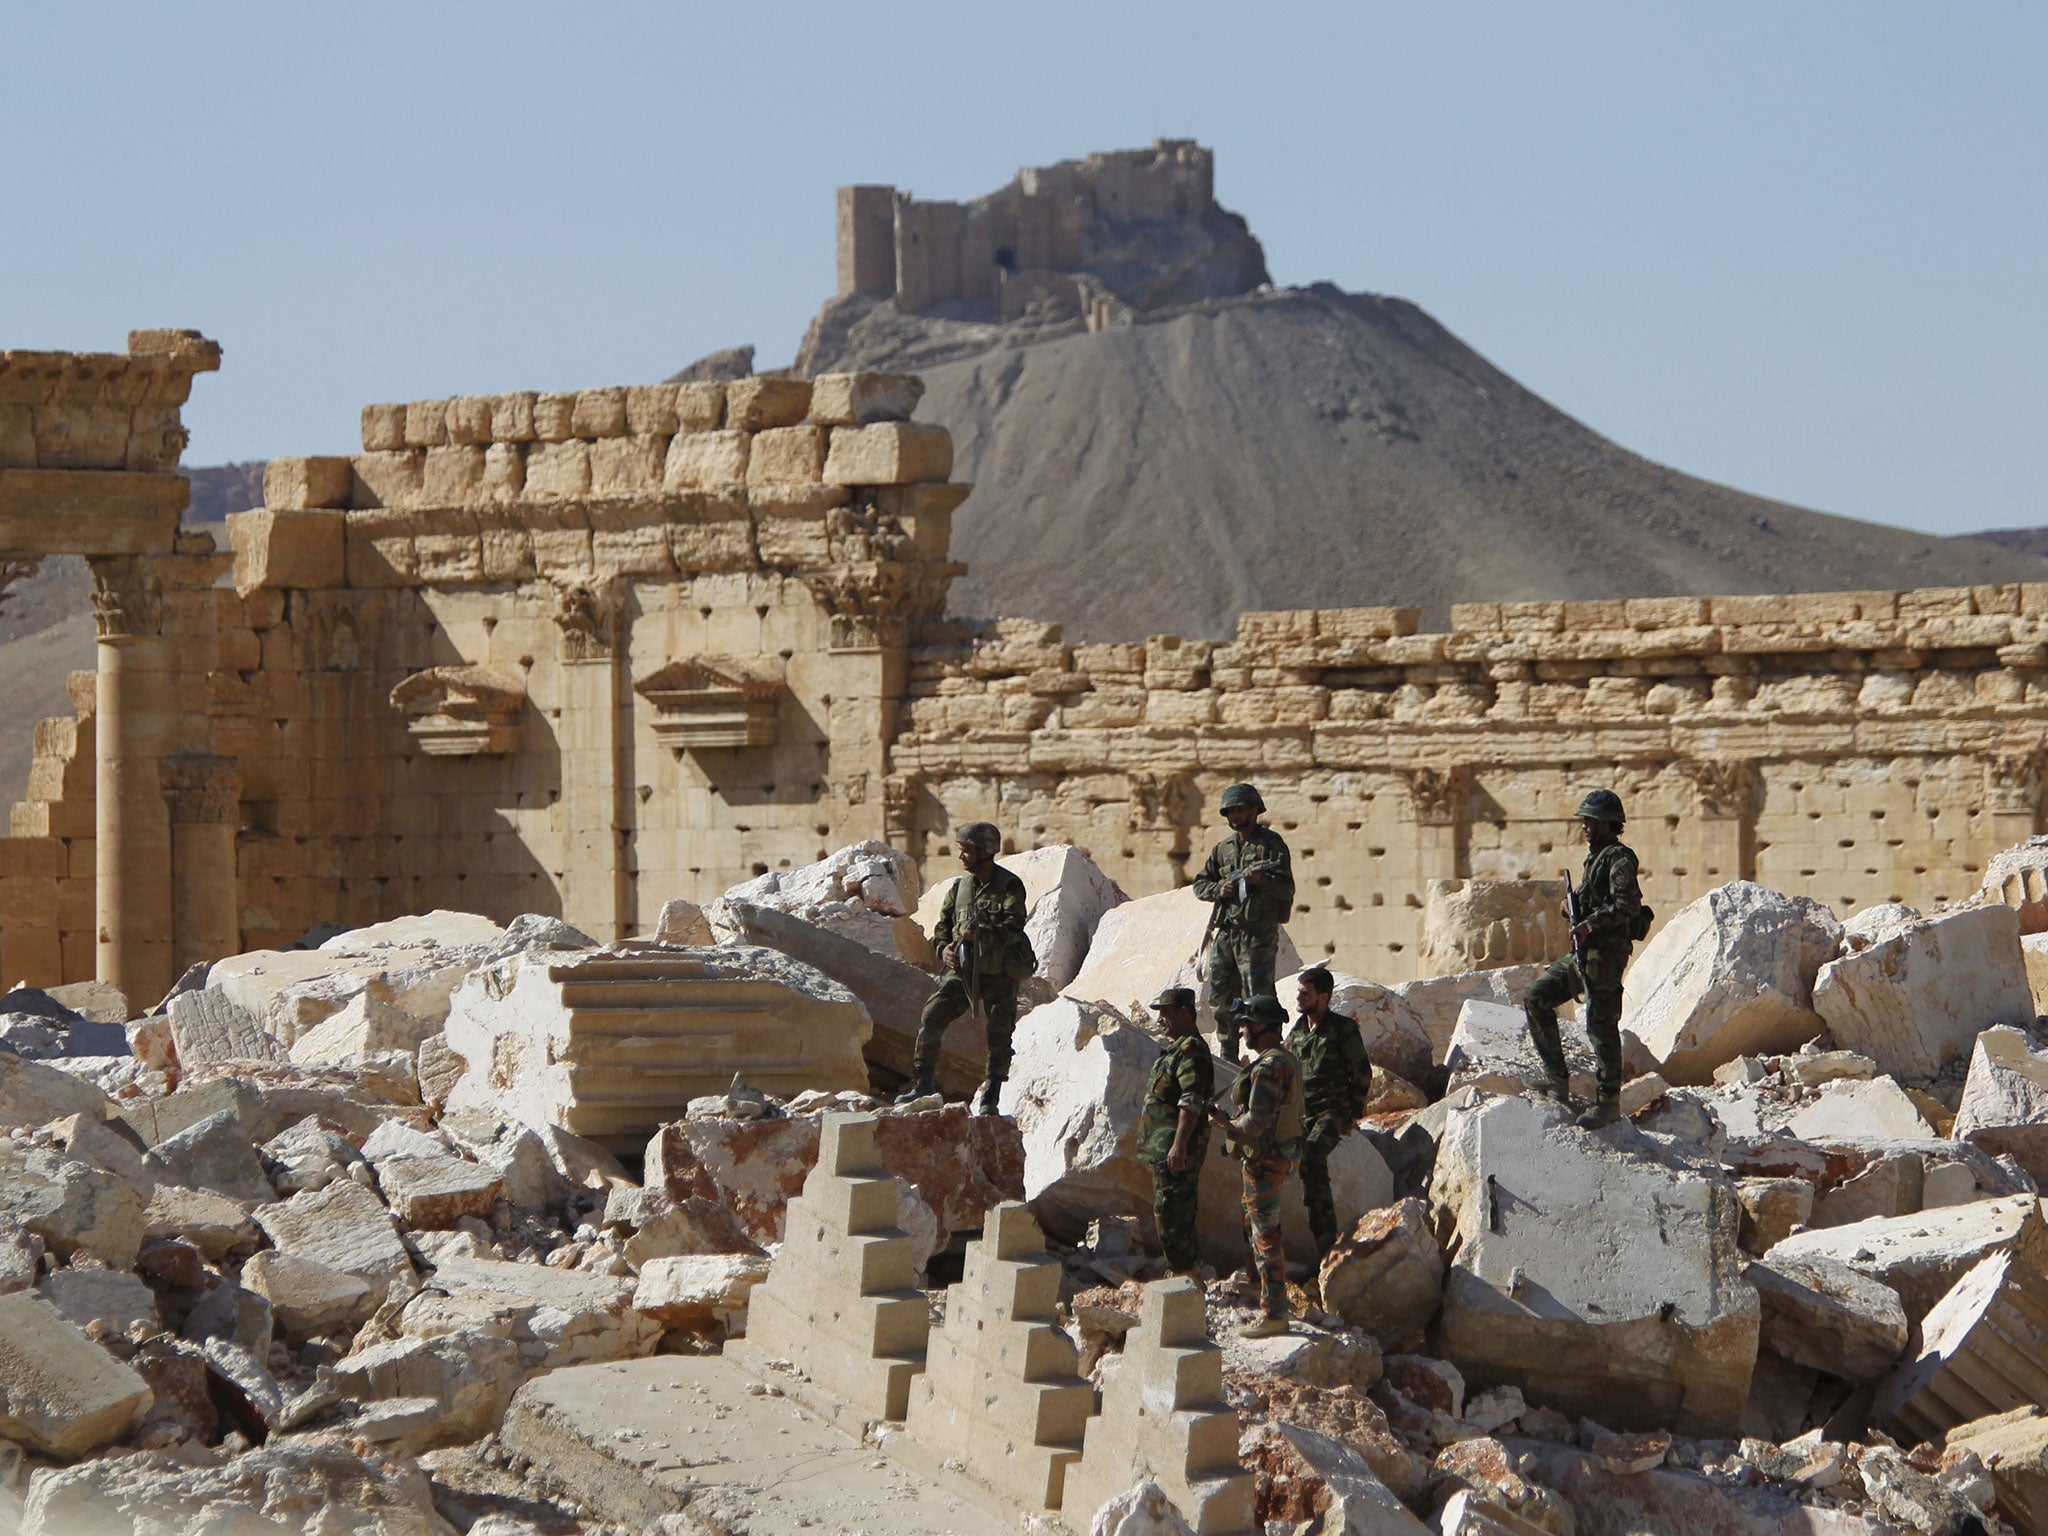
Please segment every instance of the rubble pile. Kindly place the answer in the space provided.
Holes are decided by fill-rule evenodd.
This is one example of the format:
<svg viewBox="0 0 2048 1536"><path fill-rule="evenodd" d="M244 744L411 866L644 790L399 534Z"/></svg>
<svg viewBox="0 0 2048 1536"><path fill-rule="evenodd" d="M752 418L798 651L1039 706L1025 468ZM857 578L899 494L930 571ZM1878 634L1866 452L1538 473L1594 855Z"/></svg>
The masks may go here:
<svg viewBox="0 0 2048 1536"><path fill-rule="evenodd" d="M1590 1132L1527 1087L1538 1072L1515 1010L1526 964L1388 987L1340 975L1335 1007L1359 1016L1379 1077L1367 1118L1330 1158L1342 1238L1319 1256L1290 1182L1291 1332L1244 1338L1261 1309L1245 1261L1235 1168L1212 1146L1200 1186L1201 1276L1166 1277L1135 1132L1159 1038L1132 1003L1189 972L1200 931L1165 897L1129 902L1074 849L1025 854L1045 999L1021 1017L999 1117L935 1098L890 1102L931 975L919 962L915 871L865 844L663 919L656 936L600 946L554 920L437 913L197 967L150 1016L110 1026L26 991L0 1004L0 1531L199 1530L240 1510L279 1527L398 1533L672 1530L690 1505L686 1436L727 1416L719 1392L789 1400L850 1430L848 1487L905 1478L988 1490L1074 1530L1336 1530L1575 1536L1612 1531L2048 1533L2048 1231L2036 1182L2048 1173L2048 1039L2020 997L2039 878L2024 859L1971 904L1927 914L1877 908L1840 924L1815 904L1738 882L1673 915L1631 973L1625 1119ZM592 1371L663 1396L662 1443ZM720 1484L723 1528L739 1529L760 1482ZM663 1377L662 1359L704 1361L706 1371Z"/></svg>

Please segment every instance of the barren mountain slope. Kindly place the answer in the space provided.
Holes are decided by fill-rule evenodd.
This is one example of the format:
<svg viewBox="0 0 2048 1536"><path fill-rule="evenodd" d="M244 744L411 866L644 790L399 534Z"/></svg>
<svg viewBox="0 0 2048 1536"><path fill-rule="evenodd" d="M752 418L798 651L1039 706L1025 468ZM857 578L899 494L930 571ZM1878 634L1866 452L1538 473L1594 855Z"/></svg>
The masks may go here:
<svg viewBox="0 0 2048 1536"><path fill-rule="evenodd" d="M970 570L953 589L953 612L1058 618L1076 640L1228 634L1244 609L1382 604L1420 605L1426 626L1442 626L1452 601L1818 590L2048 579L2048 559L1820 514L1689 477L1625 451L1520 386L1411 303L1318 287L1226 299L1158 321L997 350L929 367L921 418L946 424L956 437L956 476L977 486L956 517L952 551Z"/></svg>

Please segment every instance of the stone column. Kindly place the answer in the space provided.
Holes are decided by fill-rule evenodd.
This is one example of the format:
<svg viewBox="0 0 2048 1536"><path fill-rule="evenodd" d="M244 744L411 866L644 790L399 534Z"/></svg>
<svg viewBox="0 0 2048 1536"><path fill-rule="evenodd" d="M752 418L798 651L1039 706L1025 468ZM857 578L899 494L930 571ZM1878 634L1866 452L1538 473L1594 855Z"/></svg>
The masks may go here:
<svg viewBox="0 0 2048 1536"><path fill-rule="evenodd" d="M2044 764L2042 749L1994 755L1986 764L1987 856L2034 836L2038 829Z"/></svg>
<svg viewBox="0 0 2048 1536"><path fill-rule="evenodd" d="M1422 888L1426 890L1430 880L1460 878L1465 860L1465 803L1470 791L1470 773L1462 766L1442 768L1416 768L1402 772L1408 788L1416 826L1418 871Z"/></svg>
<svg viewBox="0 0 2048 1536"><path fill-rule="evenodd" d="M174 743L175 691L170 645L161 634L161 588L151 562L135 556L92 560L98 644L96 758L96 978L119 988L133 1016L153 1006L169 989L174 976L172 953L172 842L159 765Z"/></svg>
<svg viewBox="0 0 2048 1536"><path fill-rule="evenodd" d="M1681 775L1693 789L1691 875L1683 897L1689 901L1722 884L1755 878L1754 821L1758 771L1754 760L1692 759L1677 764Z"/></svg>
<svg viewBox="0 0 2048 1536"><path fill-rule="evenodd" d="M178 976L194 963L209 962L240 951L237 839L240 805L239 763L234 758L194 753L169 756L159 763L160 778L170 822L172 909L172 968Z"/></svg>
<svg viewBox="0 0 2048 1536"><path fill-rule="evenodd" d="M561 638L562 699L558 733L562 783L556 812L563 853L560 880L563 919L602 942L624 938L635 918L626 844L631 822L631 706L623 681L620 602L614 590L580 585L558 590L556 616Z"/></svg>

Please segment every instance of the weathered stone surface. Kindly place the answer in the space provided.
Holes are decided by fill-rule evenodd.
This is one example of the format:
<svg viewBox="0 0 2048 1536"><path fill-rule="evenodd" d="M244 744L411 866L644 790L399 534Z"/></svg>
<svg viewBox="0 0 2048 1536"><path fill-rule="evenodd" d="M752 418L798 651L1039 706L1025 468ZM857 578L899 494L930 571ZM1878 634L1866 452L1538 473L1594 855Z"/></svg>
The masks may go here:
<svg viewBox="0 0 2048 1536"><path fill-rule="evenodd" d="M1985 899L2005 904L2018 914L2022 935L2032 935L2048 931L2048 836L2035 836L1995 854L1985 868L1981 891Z"/></svg>
<svg viewBox="0 0 2048 1536"><path fill-rule="evenodd" d="M197 1189L208 1190L247 1204L267 1204L276 1197L262 1164L241 1123L231 1111L209 1117L157 1143L152 1152L175 1181Z"/></svg>
<svg viewBox="0 0 2048 1536"><path fill-rule="evenodd" d="M1276 1378L1327 1391L1347 1389L1361 1394L1370 1390L1383 1379L1385 1358L1377 1341L1350 1330L1331 1331L1297 1320L1288 1333L1269 1337L1228 1336L1222 1340L1225 1375L1231 1379Z"/></svg>
<svg viewBox="0 0 2048 1536"><path fill-rule="evenodd" d="M323 1334L364 1319L376 1308L380 1293L371 1283L306 1257L268 1249L253 1256L243 1268L241 1278L244 1287L268 1300L276 1317L291 1337Z"/></svg>
<svg viewBox="0 0 2048 1536"><path fill-rule="evenodd" d="M337 1179L347 1177L350 1166L362 1160L354 1144L341 1132L323 1124L317 1117L308 1117L271 1138L259 1151L276 1194L287 1198L303 1191L323 1188Z"/></svg>
<svg viewBox="0 0 2048 1536"><path fill-rule="evenodd" d="M1464 1003L1443 1064L1449 1069L1451 1091L1474 1086L1495 1093L1518 1093L1545 1080L1545 1069L1530 1037L1523 1008L1475 1000ZM1574 1093L1589 1099L1597 1090L1597 1062L1584 1031L1567 1022L1560 1030ZM1630 1078L1650 1070L1654 1064L1641 1043L1630 1032L1623 1031L1623 1068Z"/></svg>
<svg viewBox="0 0 2048 1536"><path fill-rule="evenodd" d="M378 1184L392 1210L410 1227L418 1229L445 1229L453 1226L465 1216L488 1217L504 1186L504 1175L490 1168L455 1156L391 1158L377 1165Z"/></svg>
<svg viewBox="0 0 2048 1536"><path fill-rule="evenodd" d="M1429 1044L1429 1062L1443 1063L1465 1002L1478 1001L1518 1009L1528 986L1540 973L1541 967L1534 964L1409 981L1387 989L1393 1005L1418 1029ZM1425 1081L1428 1063L1393 1055L1386 1064L1415 1082ZM1405 1038L1411 1031L1405 1023L1399 1031Z"/></svg>
<svg viewBox="0 0 2048 1536"><path fill-rule="evenodd" d="M865 1010L851 992L807 965L760 947L686 950L636 942L597 950L524 956L470 976L458 989L448 1017L446 1041L470 1066L448 1100L450 1110L486 1110L536 1127L553 1126L621 1148L643 1144L677 1105L726 1088L737 1071L763 1091L791 1094L807 1089L866 1089L868 1078L862 1050L872 1029Z"/></svg>
<svg viewBox="0 0 2048 1536"><path fill-rule="evenodd" d="M1634 958L1625 995L1624 1023L1659 1061L1661 1074L1676 1085L1708 1083L1717 1067L1744 1054L1770 1054L1792 1050L1821 1031L1821 1022L1813 1007L1813 987L1821 966L1834 959L1841 942L1841 925L1822 903L1773 891L1745 880L1720 886L1675 912Z"/></svg>
<svg viewBox="0 0 2048 1536"><path fill-rule="evenodd" d="M1989 1255L1968 1271L1921 1319L1917 1353L1880 1386L1872 1409L1874 1420L1904 1438L1929 1439L1981 1415L2040 1404L2048 1379L2048 1280L2033 1254L2007 1250Z"/></svg>
<svg viewBox="0 0 2048 1536"><path fill-rule="evenodd" d="M1863 908L1842 922L1841 954L1858 952L1891 935L1922 920L1925 916L1917 909L1904 903L1886 902Z"/></svg>
<svg viewBox="0 0 2048 1536"><path fill-rule="evenodd" d="M98 1087L68 1072L0 1050L0 1130L16 1126L33 1128L79 1113L99 1120L113 1116L114 1104Z"/></svg>
<svg viewBox="0 0 2048 1536"><path fill-rule="evenodd" d="M1995 1027L1977 1036L1961 1103L1958 1108L1951 1133L1996 1155L2009 1155L2039 1184L2048 1188L2048 1053L2031 1051L2028 1036L2015 1028Z"/></svg>
<svg viewBox="0 0 2048 1536"><path fill-rule="evenodd" d="M1817 1099L1800 1107L1785 1123L1786 1132L1803 1141L1824 1142L1842 1139L1911 1139L1928 1137L1933 1131L1915 1102L1889 1077L1863 1081L1840 1079L1822 1084Z"/></svg>
<svg viewBox="0 0 2048 1536"><path fill-rule="evenodd" d="M256 1220L273 1245L284 1254L306 1258L363 1280L380 1290L395 1280L412 1278L412 1265L390 1213L373 1193L351 1180L339 1180L319 1190L305 1192L256 1212Z"/></svg>
<svg viewBox="0 0 2048 1536"><path fill-rule="evenodd" d="M1571 1127L1562 1108L1517 1097L1490 1100L1451 1114L1439 1147L1429 1200L1455 1247L1438 1330L1438 1350L1478 1385L1515 1384L1529 1400L1625 1427L1669 1425L1688 1433L1726 1433L1740 1415L1756 1353L1759 1316L1755 1292L1739 1277L1739 1206L1726 1181L1656 1160L1654 1145L1625 1131L1596 1138ZM1578 1236L1591 1222L1601 1231L1602 1262L1588 1263Z"/></svg>
<svg viewBox="0 0 2048 1536"><path fill-rule="evenodd" d="M902 852L876 840L841 847L823 860L792 870L774 870L724 891L722 898L786 912L818 927L859 942L891 958L902 959L897 920L915 913L923 888L916 863ZM716 902L709 913L716 929Z"/></svg>
<svg viewBox="0 0 2048 1536"><path fill-rule="evenodd" d="M159 1183L150 1191L144 1213L144 1241L180 1241L192 1247L215 1264L232 1253L253 1251L260 1243L260 1233L243 1204L211 1191L192 1189L170 1182Z"/></svg>
<svg viewBox="0 0 2048 1536"><path fill-rule="evenodd" d="M1773 1261L1751 1263L1744 1268L1743 1277L1757 1289L1762 1310L1761 1343L1784 1359L1850 1381L1872 1381L1891 1368L1907 1341L1908 1321L1895 1291L1832 1259L1782 1256Z"/></svg>
<svg viewBox="0 0 2048 1536"><path fill-rule="evenodd" d="M42 1148L0 1140L0 1230L23 1229L41 1238L51 1251L66 1258L82 1249L116 1269L132 1269L144 1233L144 1200L121 1179L100 1169Z"/></svg>
<svg viewBox="0 0 2048 1536"><path fill-rule="evenodd" d="M1417 971L1424 977L1447 976L1547 961L1570 948L1561 909L1566 889L1562 880L1436 879L1428 882Z"/></svg>
<svg viewBox="0 0 2048 1536"><path fill-rule="evenodd" d="M1320 1295L1323 1307L1396 1349L1419 1338L1441 1303L1445 1272L1443 1258L1430 1226L1428 1204L1413 1197L1365 1214L1324 1257L1320 1272Z"/></svg>
<svg viewBox="0 0 2048 1536"><path fill-rule="evenodd" d="M64 1319L82 1330L97 1321L108 1334L123 1335L138 1323L153 1331L161 1324L154 1294L144 1281L125 1271L87 1268L54 1270L38 1282L37 1289Z"/></svg>
<svg viewBox="0 0 2048 1536"><path fill-rule="evenodd" d="M362 1456L336 1440L315 1438L267 1446L235 1457L193 1465L163 1451L108 1458L38 1475L32 1482L23 1513L22 1536L86 1536L109 1531L193 1532L217 1529L225 1510L249 1531L332 1531L338 1536L452 1536L453 1529L435 1511L428 1479L413 1463Z"/></svg>
<svg viewBox="0 0 2048 1536"><path fill-rule="evenodd" d="M472 1441L497 1429L506 1405L530 1368L515 1341L490 1335L471 1333L422 1338L408 1336L366 1343L335 1363L329 1374L337 1391L366 1404L426 1402L434 1410L426 1423L384 1424L385 1432L368 1437L396 1443L408 1451ZM362 1434L358 1419L346 1428Z"/></svg>
<svg viewBox="0 0 2048 1536"><path fill-rule="evenodd" d="M1062 991L1067 998L1103 1004L1128 1017L1137 1017L1160 991L1171 986L1187 986L1197 990L1203 1030L1214 1032L1214 1017L1208 1006L1206 975L1198 960L1213 907L1196 898L1190 886L1120 904L1102 915L1083 966ZM1283 927L1276 962L1276 976L1301 970L1301 959Z"/></svg>
<svg viewBox="0 0 2048 1536"><path fill-rule="evenodd" d="M84 1336L42 1297L27 1291L0 1295L0 1436L45 1455L71 1459L124 1436L150 1403L151 1391L144 1379Z"/></svg>
<svg viewBox="0 0 2048 1536"><path fill-rule="evenodd" d="M379 1052L398 1051L415 1055L427 1037L440 1033L440 1022L421 1018L365 989L342 1005L340 1009L306 1030L292 1043L289 1054L292 1061L315 1066L345 1066Z"/></svg>
<svg viewBox="0 0 2048 1536"><path fill-rule="evenodd" d="M924 391L924 381L915 375L877 372L848 372L817 375L812 381L809 420L818 425L837 426L865 425L885 421L908 421Z"/></svg>
<svg viewBox="0 0 2048 1536"><path fill-rule="evenodd" d="M368 1095L357 1075L350 1071L293 1064L245 1061L207 1064L183 1072L178 1090L164 1098L121 1102L118 1114L151 1146L217 1113L232 1112L258 1146L311 1114L329 1120L353 1136L366 1136L387 1119L403 1117L403 1109Z"/></svg>
<svg viewBox="0 0 2048 1536"><path fill-rule="evenodd" d="M1062 843L1001 856L997 863L1024 881L1029 915L1026 932L1038 961L1036 976L1056 993L1065 989L1079 974L1103 915L1128 898L1084 850ZM932 880L914 914L922 932L932 935L953 878Z"/></svg>
<svg viewBox="0 0 2048 1536"><path fill-rule="evenodd" d="M2009 907L1991 905L1955 911L1921 922L1824 967L1815 986L1814 1004L1838 1045L1871 1057L1882 1071L1913 1085L1928 1082L1951 1063L1967 1060L1977 1033L1998 1024L2029 1026L2035 1015L2019 940L2019 918Z"/></svg>
<svg viewBox="0 0 2048 1536"><path fill-rule="evenodd" d="M1871 1219L1907 1216L1921 1209L1924 1186L1924 1163L1916 1153L1902 1152L1879 1157L1855 1175L1821 1194L1816 1201L1810 1224L1816 1228L1844 1226Z"/></svg>
<svg viewBox="0 0 2048 1536"><path fill-rule="evenodd" d="M746 1253L655 1258L640 1266L632 1306L667 1327L701 1332L745 1309L748 1293L770 1272L767 1258Z"/></svg>
<svg viewBox="0 0 2048 1536"><path fill-rule="evenodd" d="M1269 1421L1292 1423L1336 1439L1361 1454L1381 1479L1405 1501L1418 1502L1433 1479L1430 1461L1412 1450L1394 1433L1384 1409L1353 1387L1319 1388L1273 1376L1239 1374L1225 1370L1228 1395L1247 1426Z"/></svg>
<svg viewBox="0 0 2048 1536"><path fill-rule="evenodd" d="M1982 1417L1948 1430L1945 1446L1976 1455L1993 1478L2000 1516L2023 1536L2048 1536L2048 1416L2037 1405Z"/></svg>
<svg viewBox="0 0 2048 1536"><path fill-rule="evenodd" d="M663 903L653 937L661 942L689 947L709 947L717 942L703 906L695 902L676 897Z"/></svg>
<svg viewBox="0 0 2048 1536"><path fill-rule="evenodd" d="M2037 1016L2048 1014L2048 934L2027 934L2021 940L2023 959L2030 989L2034 1000Z"/></svg>
<svg viewBox="0 0 2048 1536"><path fill-rule="evenodd" d="M1766 1262L1815 1257L1836 1260L1883 1283L1900 1296L1910 1320L1919 1321L1966 1272L1992 1254L2014 1249L2038 1266L2048 1255L2048 1228L2044 1228L2037 1197L2027 1195L1931 1210L1891 1219L1878 1219L1791 1235L1766 1252Z"/></svg>
<svg viewBox="0 0 2048 1536"><path fill-rule="evenodd" d="M205 1063L247 1060L278 1061L289 1059L288 1045L267 1032L262 1019L232 999L226 992L210 986L172 996L167 1013L177 1061L185 1068Z"/></svg>
<svg viewBox="0 0 2048 1536"><path fill-rule="evenodd" d="M1255 1517L1262 1524L1244 1529L1264 1529L1269 1521L1292 1527L1312 1520L1314 1530L1347 1536L1423 1536L1431 1530L1409 1511L1356 1451L1331 1438L1289 1423L1265 1423L1244 1436L1239 1457L1255 1478Z"/></svg>
<svg viewBox="0 0 2048 1536"><path fill-rule="evenodd" d="M660 1324L633 1309L634 1282L585 1272L480 1259L454 1260L437 1268L428 1287L404 1306L399 1327L408 1336L428 1338L479 1332L516 1343L527 1366L552 1368L587 1361L625 1358L651 1350L660 1333Z"/></svg>

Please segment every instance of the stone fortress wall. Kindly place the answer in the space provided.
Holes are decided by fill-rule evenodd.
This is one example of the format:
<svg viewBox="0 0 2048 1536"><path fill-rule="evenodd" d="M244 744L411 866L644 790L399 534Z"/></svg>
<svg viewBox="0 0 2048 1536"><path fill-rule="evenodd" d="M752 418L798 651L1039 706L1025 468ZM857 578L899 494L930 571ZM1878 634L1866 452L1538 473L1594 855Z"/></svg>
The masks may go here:
<svg viewBox="0 0 2048 1536"><path fill-rule="evenodd" d="M1555 875L1578 860L1572 809L1587 786L1609 783L1628 801L1650 901L1663 911L1737 876L1853 907L1964 897L1991 853L2037 831L2048 720L2048 587L1461 606L1447 634L1419 634L1412 609L1247 613L1235 638L1070 646L1042 622L944 620L950 517L962 499L944 430L910 422L914 379L841 375L466 398L365 408L360 455L272 462L263 509L231 520L232 553L164 530L145 553L99 558L100 669L74 679L78 715L40 725L30 783L0 850L0 979L52 984L101 974L147 1007L189 961L288 941L321 920L356 925L443 905L490 916L553 911L604 940L646 930L666 898L698 898L868 836L906 848L934 878L950 868L949 828L985 816L1018 848L1080 844L1134 896L1186 883L1220 829L1214 806L1225 783L1255 779L1297 855L1299 948L1388 983L1413 975L1431 880ZM25 485L0 469L0 529ZM117 806L97 802L111 762L123 787Z"/></svg>

